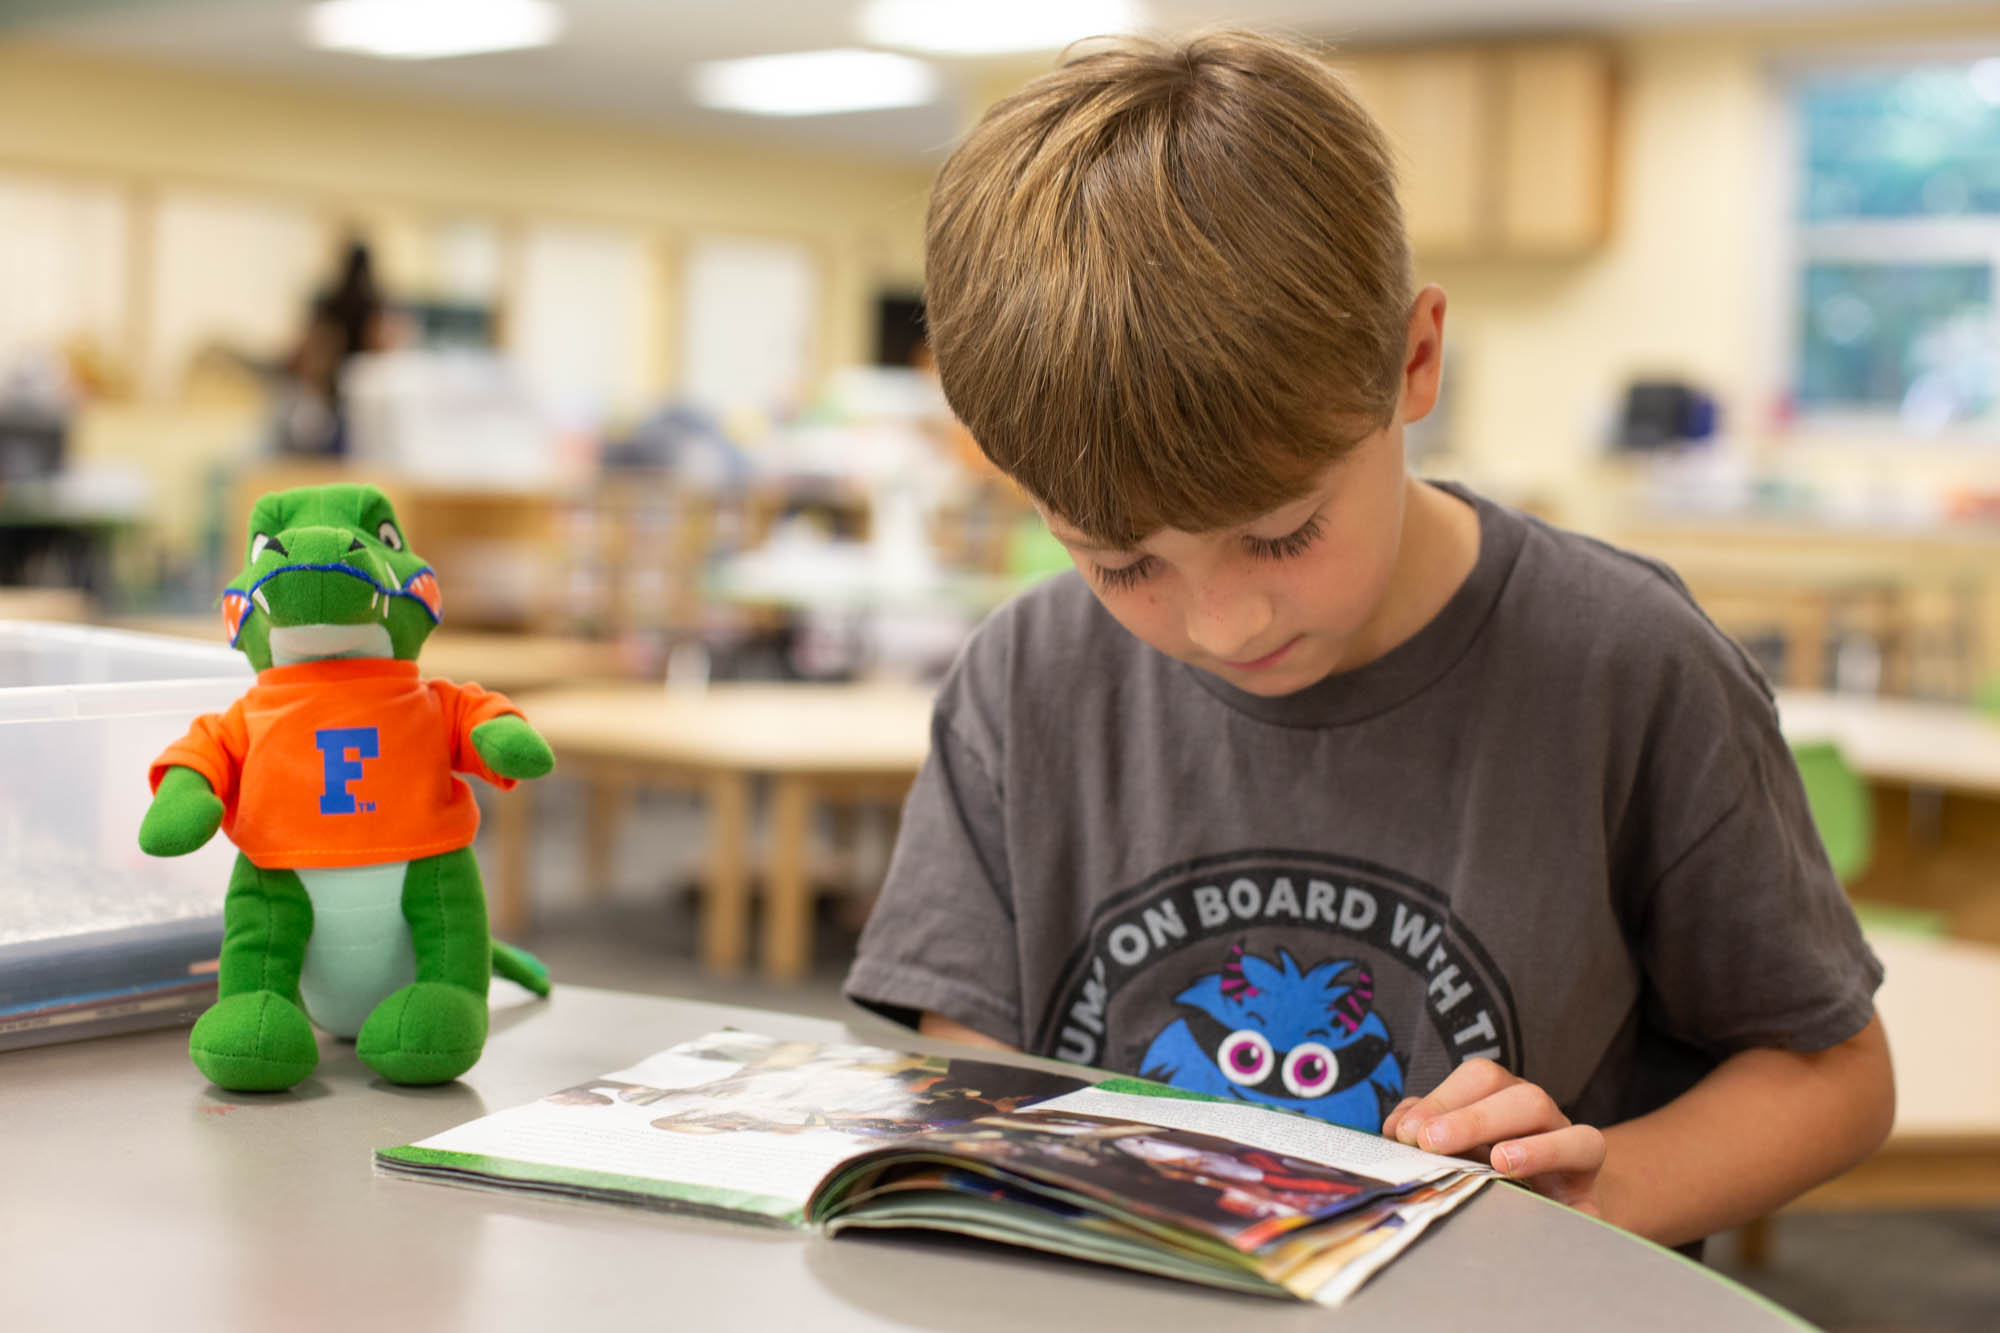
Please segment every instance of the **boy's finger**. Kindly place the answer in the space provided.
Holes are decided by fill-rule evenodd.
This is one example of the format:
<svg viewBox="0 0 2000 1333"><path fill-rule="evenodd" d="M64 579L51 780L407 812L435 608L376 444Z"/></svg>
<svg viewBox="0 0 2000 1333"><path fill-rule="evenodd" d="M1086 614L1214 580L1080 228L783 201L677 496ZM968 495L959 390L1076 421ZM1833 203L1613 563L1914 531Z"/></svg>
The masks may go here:
<svg viewBox="0 0 2000 1333"><path fill-rule="evenodd" d="M1590 1177L1602 1167L1605 1157L1605 1143L1601 1131L1591 1125L1568 1125L1551 1131L1497 1144L1491 1154L1491 1165L1513 1179L1528 1179L1554 1175Z"/></svg>
<svg viewBox="0 0 2000 1333"><path fill-rule="evenodd" d="M1456 1154L1518 1136L1537 1135L1562 1128L1570 1123L1546 1092L1537 1085L1518 1081L1477 1101L1437 1117L1419 1127L1416 1145L1435 1153Z"/></svg>
<svg viewBox="0 0 2000 1333"><path fill-rule="evenodd" d="M1480 1101L1519 1081L1498 1064L1487 1060L1471 1060L1460 1065L1428 1095L1407 1111L1398 1125L1395 1137L1407 1145L1429 1147L1418 1137L1426 1123L1440 1116Z"/></svg>
<svg viewBox="0 0 2000 1333"><path fill-rule="evenodd" d="M1383 1137L1394 1138L1400 1120L1409 1109L1417 1104L1419 1099L1415 1097L1406 1097L1396 1105L1385 1119L1380 1132Z"/></svg>

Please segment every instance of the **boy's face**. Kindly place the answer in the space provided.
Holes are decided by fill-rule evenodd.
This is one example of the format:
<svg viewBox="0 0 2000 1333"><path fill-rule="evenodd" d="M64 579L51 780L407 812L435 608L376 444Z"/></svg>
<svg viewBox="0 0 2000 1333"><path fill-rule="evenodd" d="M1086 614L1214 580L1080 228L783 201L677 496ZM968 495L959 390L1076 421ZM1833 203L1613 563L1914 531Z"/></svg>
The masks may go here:
<svg viewBox="0 0 2000 1333"><path fill-rule="evenodd" d="M1444 298L1434 286L1421 293L1413 309L1401 396L1393 419L1325 471L1302 497L1238 528L1197 534L1161 529L1130 550L1101 548L1051 515L1050 526L1106 608L1130 632L1152 647L1256 695L1279 696L1298 691L1333 673L1369 662L1414 628L1403 614L1430 573L1427 551L1405 551L1405 512L1413 483L1404 471L1403 426L1426 415L1437 398Z"/></svg>
<svg viewBox="0 0 2000 1333"><path fill-rule="evenodd" d="M1368 437L1325 473L1305 496L1241 527L1205 534L1160 530L1131 550L1100 549L1053 517L1050 525L1106 608L1130 632L1155 649L1257 695L1288 695L1363 659L1370 631L1388 594L1401 543L1406 482L1401 425L1398 421Z"/></svg>

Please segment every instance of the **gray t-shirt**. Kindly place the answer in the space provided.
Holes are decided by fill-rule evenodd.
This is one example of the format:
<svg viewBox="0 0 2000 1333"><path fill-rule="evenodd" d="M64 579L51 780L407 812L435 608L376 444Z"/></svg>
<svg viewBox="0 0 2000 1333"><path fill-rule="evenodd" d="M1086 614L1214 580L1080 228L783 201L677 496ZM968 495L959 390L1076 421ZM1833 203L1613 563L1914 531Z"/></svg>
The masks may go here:
<svg viewBox="0 0 2000 1333"><path fill-rule="evenodd" d="M1033 1052L1284 1106L1370 1130L1403 1095L1428 1092L1461 1060L1484 1055L1545 1088L1575 1120L1609 1125L1670 1101L1730 1052L1761 1046L1822 1050L1865 1027L1880 974L1820 845L1763 676L1662 566L1453 489L1478 508L1481 548L1474 570L1433 622L1382 658L1281 699L1255 697L1148 648L1117 625L1075 573L1049 580L998 611L972 637L939 693L931 754L907 801L899 844L846 986L855 1000L902 1017L927 1009Z"/></svg>

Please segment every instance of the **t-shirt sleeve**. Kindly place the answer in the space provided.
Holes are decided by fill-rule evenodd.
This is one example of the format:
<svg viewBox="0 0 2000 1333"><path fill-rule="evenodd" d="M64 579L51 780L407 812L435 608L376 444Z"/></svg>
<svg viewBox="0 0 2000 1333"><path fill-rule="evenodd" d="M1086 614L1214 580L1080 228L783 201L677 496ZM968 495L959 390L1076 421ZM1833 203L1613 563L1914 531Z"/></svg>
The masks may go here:
<svg viewBox="0 0 2000 1333"><path fill-rule="evenodd" d="M521 713L519 708L503 695L470 682L461 684L433 677L425 681L448 714L452 741L451 766L453 770L479 777L502 790L509 790L519 784L517 779L501 776L489 768L471 741L471 733L478 726L498 716Z"/></svg>
<svg viewBox="0 0 2000 1333"><path fill-rule="evenodd" d="M155 793L169 768L185 767L201 775L226 808L233 810L237 793L237 782L247 747L247 734L240 698L225 713L200 715L191 725L188 733L168 747L151 765L148 774L150 787Z"/></svg>
<svg viewBox="0 0 2000 1333"><path fill-rule="evenodd" d="M942 710L934 716L930 752L905 802L899 836L883 888L864 931L844 989L851 999L907 1024L928 1010L1015 1046L1023 1045L1017 936L1005 853L1003 795L991 764Z"/></svg>
<svg viewBox="0 0 2000 1333"><path fill-rule="evenodd" d="M1637 909L1636 946L1649 983L1654 1023L1669 1035L1719 1058L1754 1046L1816 1052L1855 1036L1870 1020L1883 969L1863 939L1850 904L1821 844L1798 771L1762 677L1728 645L1718 647L1681 691L1668 725L1656 728L1644 790L1658 830Z"/></svg>

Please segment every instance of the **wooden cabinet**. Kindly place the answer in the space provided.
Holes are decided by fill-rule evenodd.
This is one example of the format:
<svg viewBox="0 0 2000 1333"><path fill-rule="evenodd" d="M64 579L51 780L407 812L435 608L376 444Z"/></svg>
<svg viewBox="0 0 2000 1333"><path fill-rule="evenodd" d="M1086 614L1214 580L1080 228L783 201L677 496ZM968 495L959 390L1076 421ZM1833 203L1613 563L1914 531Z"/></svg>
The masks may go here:
<svg viewBox="0 0 2000 1333"><path fill-rule="evenodd" d="M1610 53L1596 43L1570 40L1341 53L1334 66L1389 134L1397 153L1402 192L1413 248L1424 258L1517 256L1556 257L1586 253L1608 237L1610 228L1614 89Z"/></svg>
<svg viewBox="0 0 2000 1333"><path fill-rule="evenodd" d="M1468 48L1377 54L1340 66L1341 74L1391 137L1396 153L1400 190L1412 243L1420 254L1468 254L1480 247L1492 205L1488 164L1494 153L1489 108L1493 79L1489 61L1476 50Z"/></svg>
<svg viewBox="0 0 2000 1333"><path fill-rule="evenodd" d="M1606 52L1584 42L1501 48L1496 54L1499 151L1495 224L1497 248L1508 253L1562 255L1592 248L1608 237L1611 212L1612 128L1612 78Z"/></svg>

